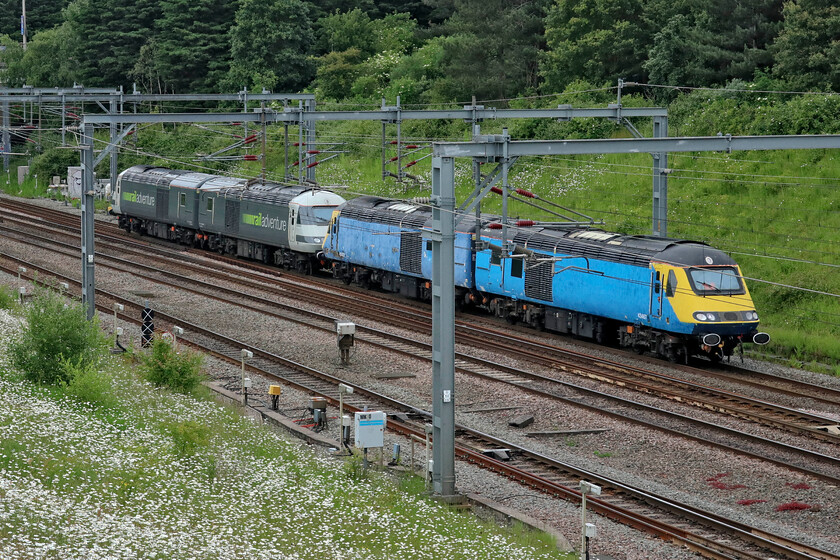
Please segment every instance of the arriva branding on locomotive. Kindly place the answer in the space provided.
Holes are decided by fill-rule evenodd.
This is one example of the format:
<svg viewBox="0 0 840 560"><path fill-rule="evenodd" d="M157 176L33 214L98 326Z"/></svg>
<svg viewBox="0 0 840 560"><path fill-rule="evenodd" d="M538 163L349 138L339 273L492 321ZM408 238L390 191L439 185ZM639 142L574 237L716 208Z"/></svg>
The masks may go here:
<svg viewBox="0 0 840 560"><path fill-rule="evenodd" d="M122 195L123 200L130 202L146 205L153 206L155 205L155 197L151 195L142 195L136 191L134 192L123 192Z"/></svg>
<svg viewBox="0 0 840 560"><path fill-rule="evenodd" d="M285 231L287 226L286 220L281 220L277 218L266 216L261 213L256 215L246 214L242 214L243 223L259 227L274 229L281 231Z"/></svg>

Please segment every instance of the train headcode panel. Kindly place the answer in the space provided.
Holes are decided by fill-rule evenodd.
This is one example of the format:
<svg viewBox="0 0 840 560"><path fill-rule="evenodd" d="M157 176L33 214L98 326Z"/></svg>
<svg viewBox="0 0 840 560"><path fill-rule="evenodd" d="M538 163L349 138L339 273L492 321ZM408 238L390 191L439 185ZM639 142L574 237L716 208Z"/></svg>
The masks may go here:
<svg viewBox="0 0 840 560"><path fill-rule="evenodd" d="M355 412L355 431L354 444L356 448L366 449L367 448L380 448L384 447L384 431L386 424L386 413L379 411L373 411L369 412Z"/></svg>

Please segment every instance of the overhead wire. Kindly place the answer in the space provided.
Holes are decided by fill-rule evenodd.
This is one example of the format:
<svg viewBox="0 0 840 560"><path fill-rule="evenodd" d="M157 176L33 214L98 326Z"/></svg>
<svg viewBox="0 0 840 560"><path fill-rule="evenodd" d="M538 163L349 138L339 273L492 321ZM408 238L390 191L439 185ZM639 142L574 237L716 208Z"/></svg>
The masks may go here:
<svg viewBox="0 0 840 560"><path fill-rule="evenodd" d="M200 166L190 162L185 162L172 157L161 156L159 155L147 153L140 150L134 150L134 152L147 157L158 157L165 161L169 161L185 166L196 168L202 168L211 171L215 173L219 173L219 170L211 168L204 166ZM690 223L693 225L698 225L692 222L684 222L686 223ZM696 178L692 177L685 177L685 179L689 179ZM123 146L119 149L125 149ZM381 147L380 143L377 147ZM709 227L709 225L706 226Z"/></svg>
<svg viewBox="0 0 840 560"><path fill-rule="evenodd" d="M629 83L625 83L625 86L633 86L657 88L665 89L682 90L713 91L719 93L723 93L736 92L740 93L773 94L802 95L831 96L837 96L837 92L800 91L770 90L761 90L749 88L721 88L701 87L657 84L634 82Z"/></svg>
<svg viewBox="0 0 840 560"><path fill-rule="evenodd" d="M840 294L836 294L828 292L765 280L740 274L734 274L722 273L743 280L748 280L752 282L767 284L794 290L806 291L814 294L840 298ZM651 282L647 280L637 280L631 278L602 274L598 276L647 288L651 288ZM352 231L378 234L372 228L361 225L353 225L346 223L341 225L342 231L349 229ZM399 235L409 233L421 234L424 229L412 230L402 228L391 235ZM697 295L693 290L680 287L679 282L675 292L685 295ZM730 302L731 304L746 310L754 310L754 305L741 304L736 302ZM831 313L807 309L803 310L814 315L820 314L827 315L834 315ZM820 323L840 327L840 324L817 319ZM456 245L455 248L462 250L472 250L471 246ZM667 264L684 267L681 263L661 261ZM582 256L571 254L563 258L583 258ZM648 255L626 251L630 254L646 257ZM516 230L516 226L511 225L510 228ZM587 271L577 270L581 273L587 273ZM802 314L799 318L806 318ZM593 273L599 272L593 269ZM691 269L696 267L687 267ZM381 233L387 235L389 233Z"/></svg>
<svg viewBox="0 0 840 560"><path fill-rule="evenodd" d="M840 295L822 291L769 281L757 278L749 277L741 275L740 278L746 280L778 286L794 290L798 290L821 295L840 298ZM641 285L648 286L650 282L644 282L627 278L610 276L610 278L620 281L635 283ZM831 325L838 326L828 322L817 320L820 322ZM514 224L509 227L515 231L517 228ZM218 172L217 170L204 167L211 171ZM201 166L191 165L194 167L203 167ZM465 247L461 247L461 249L468 249ZM814 313L813 311L809 310L809 312ZM362 193L354 193L357 194L364 194Z"/></svg>
<svg viewBox="0 0 840 560"><path fill-rule="evenodd" d="M755 178L774 179L795 179L815 181L834 181L839 184L829 186L840 186L840 177L789 176L783 175L769 175L731 171L719 171L699 169L677 168L670 168L681 173L700 173L710 175L718 175L739 176ZM557 155L551 155L547 156L529 156L533 158L548 159L555 161L566 161L578 163L584 163L597 166L622 167L626 167L635 169L652 171L652 165L630 164L625 164L610 162L603 162L592 159L579 159L559 156ZM681 177L689 180L692 177ZM771 183L774 184L783 184L781 183ZM738 180L735 182L744 182Z"/></svg>

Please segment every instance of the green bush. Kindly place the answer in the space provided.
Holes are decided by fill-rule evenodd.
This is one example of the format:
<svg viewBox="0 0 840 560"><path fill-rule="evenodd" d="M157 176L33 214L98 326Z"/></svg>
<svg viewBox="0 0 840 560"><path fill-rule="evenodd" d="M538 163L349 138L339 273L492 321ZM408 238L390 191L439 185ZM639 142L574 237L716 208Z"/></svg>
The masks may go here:
<svg viewBox="0 0 840 560"><path fill-rule="evenodd" d="M69 384L75 371L79 369L95 368L103 356L107 342L99 327L98 319L87 320L84 308L79 304L67 304L64 298L44 288L38 288L32 302L24 308L25 325L20 337L9 345L9 355L13 366L32 382L52 385ZM74 368L65 367L67 363L74 364Z"/></svg>
<svg viewBox="0 0 840 560"><path fill-rule="evenodd" d="M16 305L18 300L15 291L11 287L4 285L0 285L0 309L13 309Z"/></svg>
<svg viewBox="0 0 840 560"><path fill-rule="evenodd" d="M203 379L202 368L202 356L194 352L186 351L177 352L169 342L156 337L149 352L141 356L144 377L155 385L167 387L177 392L188 393L193 391Z"/></svg>
<svg viewBox="0 0 840 560"><path fill-rule="evenodd" d="M120 401L113 391L113 380L110 374L97 368L95 364L85 366L65 360L64 367L69 380L64 389L65 394L83 402L91 404L95 407L112 409L118 407Z"/></svg>
<svg viewBox="0 0 840 560"><path fill-rule="evenodd" d="M52 176L67 176L67 167L79 165L79 153L73 150L58 148L50 148L33 158L29 173L39 177L39 186L45 190Z"/></svg>

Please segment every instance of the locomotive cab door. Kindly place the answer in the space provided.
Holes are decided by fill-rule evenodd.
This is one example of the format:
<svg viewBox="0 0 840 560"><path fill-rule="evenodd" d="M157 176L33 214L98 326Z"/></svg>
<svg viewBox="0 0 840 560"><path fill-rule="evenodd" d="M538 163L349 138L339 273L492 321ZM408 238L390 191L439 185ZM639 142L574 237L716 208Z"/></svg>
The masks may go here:
<svg viewBox="0 0 840 560"><path fill-rule="evenodd" d="M190 227L194 227L197 207L197 198L194 190L179 189L176 191L176 214L179 225Z"/></svg>
<svg viewBox="0 0 840 560"><path fill-rule="evenodd" d="M650 297L649 313L652 318L660 318L662 314L664 292L663 287L664 273L654 267L651 270Z"/></svg>
<svg viewBox="0 0 840 560"><path fill-rule="evenodd" d="M299 205L296 203L289 203L288 232L288 237L290 246L297 241L297 237L298 223Z"/></svg>
<svg viewBox="0 0 840 560"><path fill-rule="evenodd" d="M333 212L324 237L323 247L324 251L335 253L336 239L338 232L338 219L340 212L334 210Z"/></svg>
<svg viewBox="0 0 840 560"><path fill-rule="evenodd" d="M118 214L122 213L120 207L121 200L122 174L120 174L117 179L115 188L111 192L111 202L112 208L114 213Z"/></svg>

